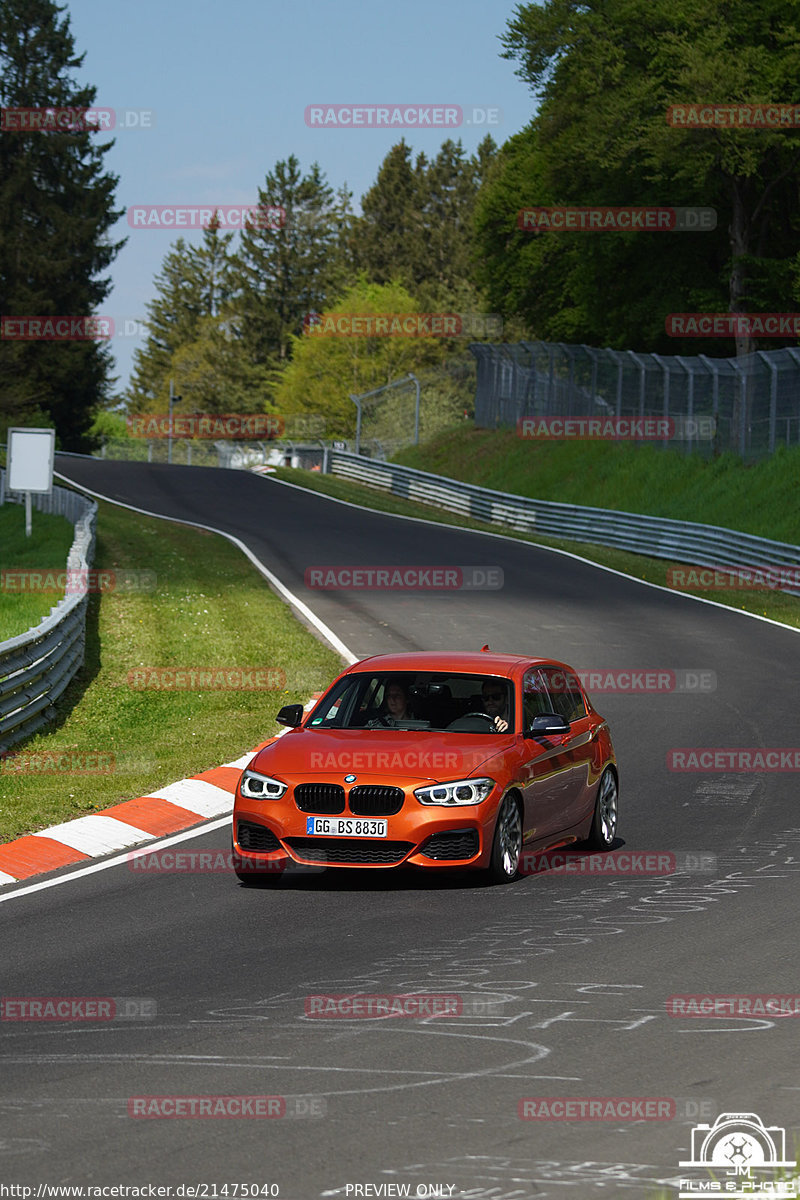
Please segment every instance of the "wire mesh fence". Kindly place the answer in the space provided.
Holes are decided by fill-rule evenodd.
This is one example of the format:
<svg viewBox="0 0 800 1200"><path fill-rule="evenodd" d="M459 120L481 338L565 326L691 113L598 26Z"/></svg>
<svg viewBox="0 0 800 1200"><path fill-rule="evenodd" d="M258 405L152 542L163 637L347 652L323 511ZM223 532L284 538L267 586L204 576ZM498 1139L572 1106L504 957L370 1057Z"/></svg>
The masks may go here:
<svg viewBox="0 0 800 1200"><path fill-rule="evenodd" d="M385 390L362 401L360 427L357 443L360 451L371 457L386 459L403 447L419 441L428 441L442 430L472 416L474 406L475 368L473 360L463 353L435 367L417 370L406 382L401 379ZM420 387L419 419L416 414L416 378Z"/></svg>
<svg viewBox="0 0 800 1200"><path fill-rule="evenodd" d="M729 451L751 461L772 454L778 446L800 443L800 350L792 348L756 352L739 359L659 355L559 343L522 342L513 344L473 344L469 347L477 362L475 423L484 429L514 426L526 418L539 416L661 418L678 423L684 450L709 456ZM675 437L665 436L654 444L675 445Z"/></svg>

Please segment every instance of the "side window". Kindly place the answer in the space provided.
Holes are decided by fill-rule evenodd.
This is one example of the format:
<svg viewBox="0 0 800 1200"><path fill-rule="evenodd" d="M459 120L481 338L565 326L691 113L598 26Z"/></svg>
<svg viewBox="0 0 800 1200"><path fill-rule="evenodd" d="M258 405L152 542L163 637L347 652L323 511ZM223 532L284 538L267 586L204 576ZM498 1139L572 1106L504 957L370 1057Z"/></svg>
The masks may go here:
<svg viewBox="0 0 800 1200"><path fill-rule="evenodd" d="M586 715L586 707L578 680L571 672L566 672L556 668L545 668L542 672L546 680L551 700L552 710L559 714L568 722L575 721Z"/></svg>
<svg viewBox="0 0 800 1200"><path fill-rule="evenodd" d="M541 672L538 668L530 668L523 677L523 721L525 730L531 727L534 717L552 710Z"/></svg>

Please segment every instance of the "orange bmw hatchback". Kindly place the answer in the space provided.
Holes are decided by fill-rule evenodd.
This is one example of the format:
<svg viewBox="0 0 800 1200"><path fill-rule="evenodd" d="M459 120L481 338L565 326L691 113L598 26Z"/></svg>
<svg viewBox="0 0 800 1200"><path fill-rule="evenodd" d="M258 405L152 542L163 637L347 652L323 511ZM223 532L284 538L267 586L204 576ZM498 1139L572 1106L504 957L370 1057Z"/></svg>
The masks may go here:
<svg viewBox="0 0 800 1200"><path fill-rule="evenodd" d="M592 849L607 850L616 838L619 773L608 726L584 692L575 672L560 661L484 652L420 652L374 656L350 666L333 683L307 715L300 705L284 706L276 720L289 728L259 750L243 771L236 790L232 830L235 870L242 882L277 878L289 864L372 870L408 866L430 869L484 870L496 882L510 882L523 870L525 859L553 847L583 843Z"/></svg>

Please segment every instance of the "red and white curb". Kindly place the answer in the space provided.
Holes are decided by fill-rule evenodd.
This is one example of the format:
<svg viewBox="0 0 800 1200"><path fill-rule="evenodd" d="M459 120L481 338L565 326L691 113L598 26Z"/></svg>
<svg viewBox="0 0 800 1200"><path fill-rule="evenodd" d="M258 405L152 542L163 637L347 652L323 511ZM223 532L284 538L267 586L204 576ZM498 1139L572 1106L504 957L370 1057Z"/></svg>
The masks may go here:
<svg viewBox="0 0 800 1200"><path fill-rule="evenodd" d="M168 785L145 796L123 802L97 813L73 819L0 846L0 886L18 883L33 876L100 857L175 833L231 813L236 788L241 771L261 748L276 739L270 738L236 760ZM322 693L316 693L304 707L307 712ZM284 728L275 737L279 737L289 731Z"/></svg>
<svg viewBox="0 0 800 1200"><path fill-rule="evenodd" d="M166 786L149 795L121 803L98 813L72 820L0 845L0 887L16 883L31 877L141 844L231 813L236 785L242 769L261 748L275 740L271 737L235 761ZM278 595L306 620L349 665L358 659L329 627L275 575L265 567L244 542L228 532L203 523L175 519L114 499L76 482L57 470L54 475L83 493L145 516L212 532L225 538L243 552ZM323 693L313 695L304 707L307 712ZM289 730L284 728L275 736L280 737Z"/></svg>
<svg viewBox="0 0 800 1200"><path fill-rule="evenodd" d="M36 875L122 850L232 812L235 788L241 771L253 756L254 751L236 761L166 786L146 796L124 802L98 813L77 818L48 828L0 846L0 885L16 883Z"/></svg>

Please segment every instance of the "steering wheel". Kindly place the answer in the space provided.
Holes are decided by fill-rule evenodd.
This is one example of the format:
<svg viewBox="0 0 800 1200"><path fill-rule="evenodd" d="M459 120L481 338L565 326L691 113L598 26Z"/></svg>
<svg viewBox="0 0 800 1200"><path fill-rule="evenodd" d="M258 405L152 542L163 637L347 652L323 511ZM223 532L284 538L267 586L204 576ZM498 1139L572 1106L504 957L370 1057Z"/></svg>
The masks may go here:
<svg viewBox="0 0 800 1200"><path fill-rule="evenodd" d="M385 714L380 714L367 723L367 728L377 728L378 726L389 727L393 726L393 721Z"/></svg>
<svg viewBox="0 0 800 1200"><path fill-rule="evenodd" d="M495 717L483 712L469 712L460 716L447 727L448 729L455 725L460 721L464 720L470 717L479 717L489 722L493 729L496 731L495 723Z"/></svg>

